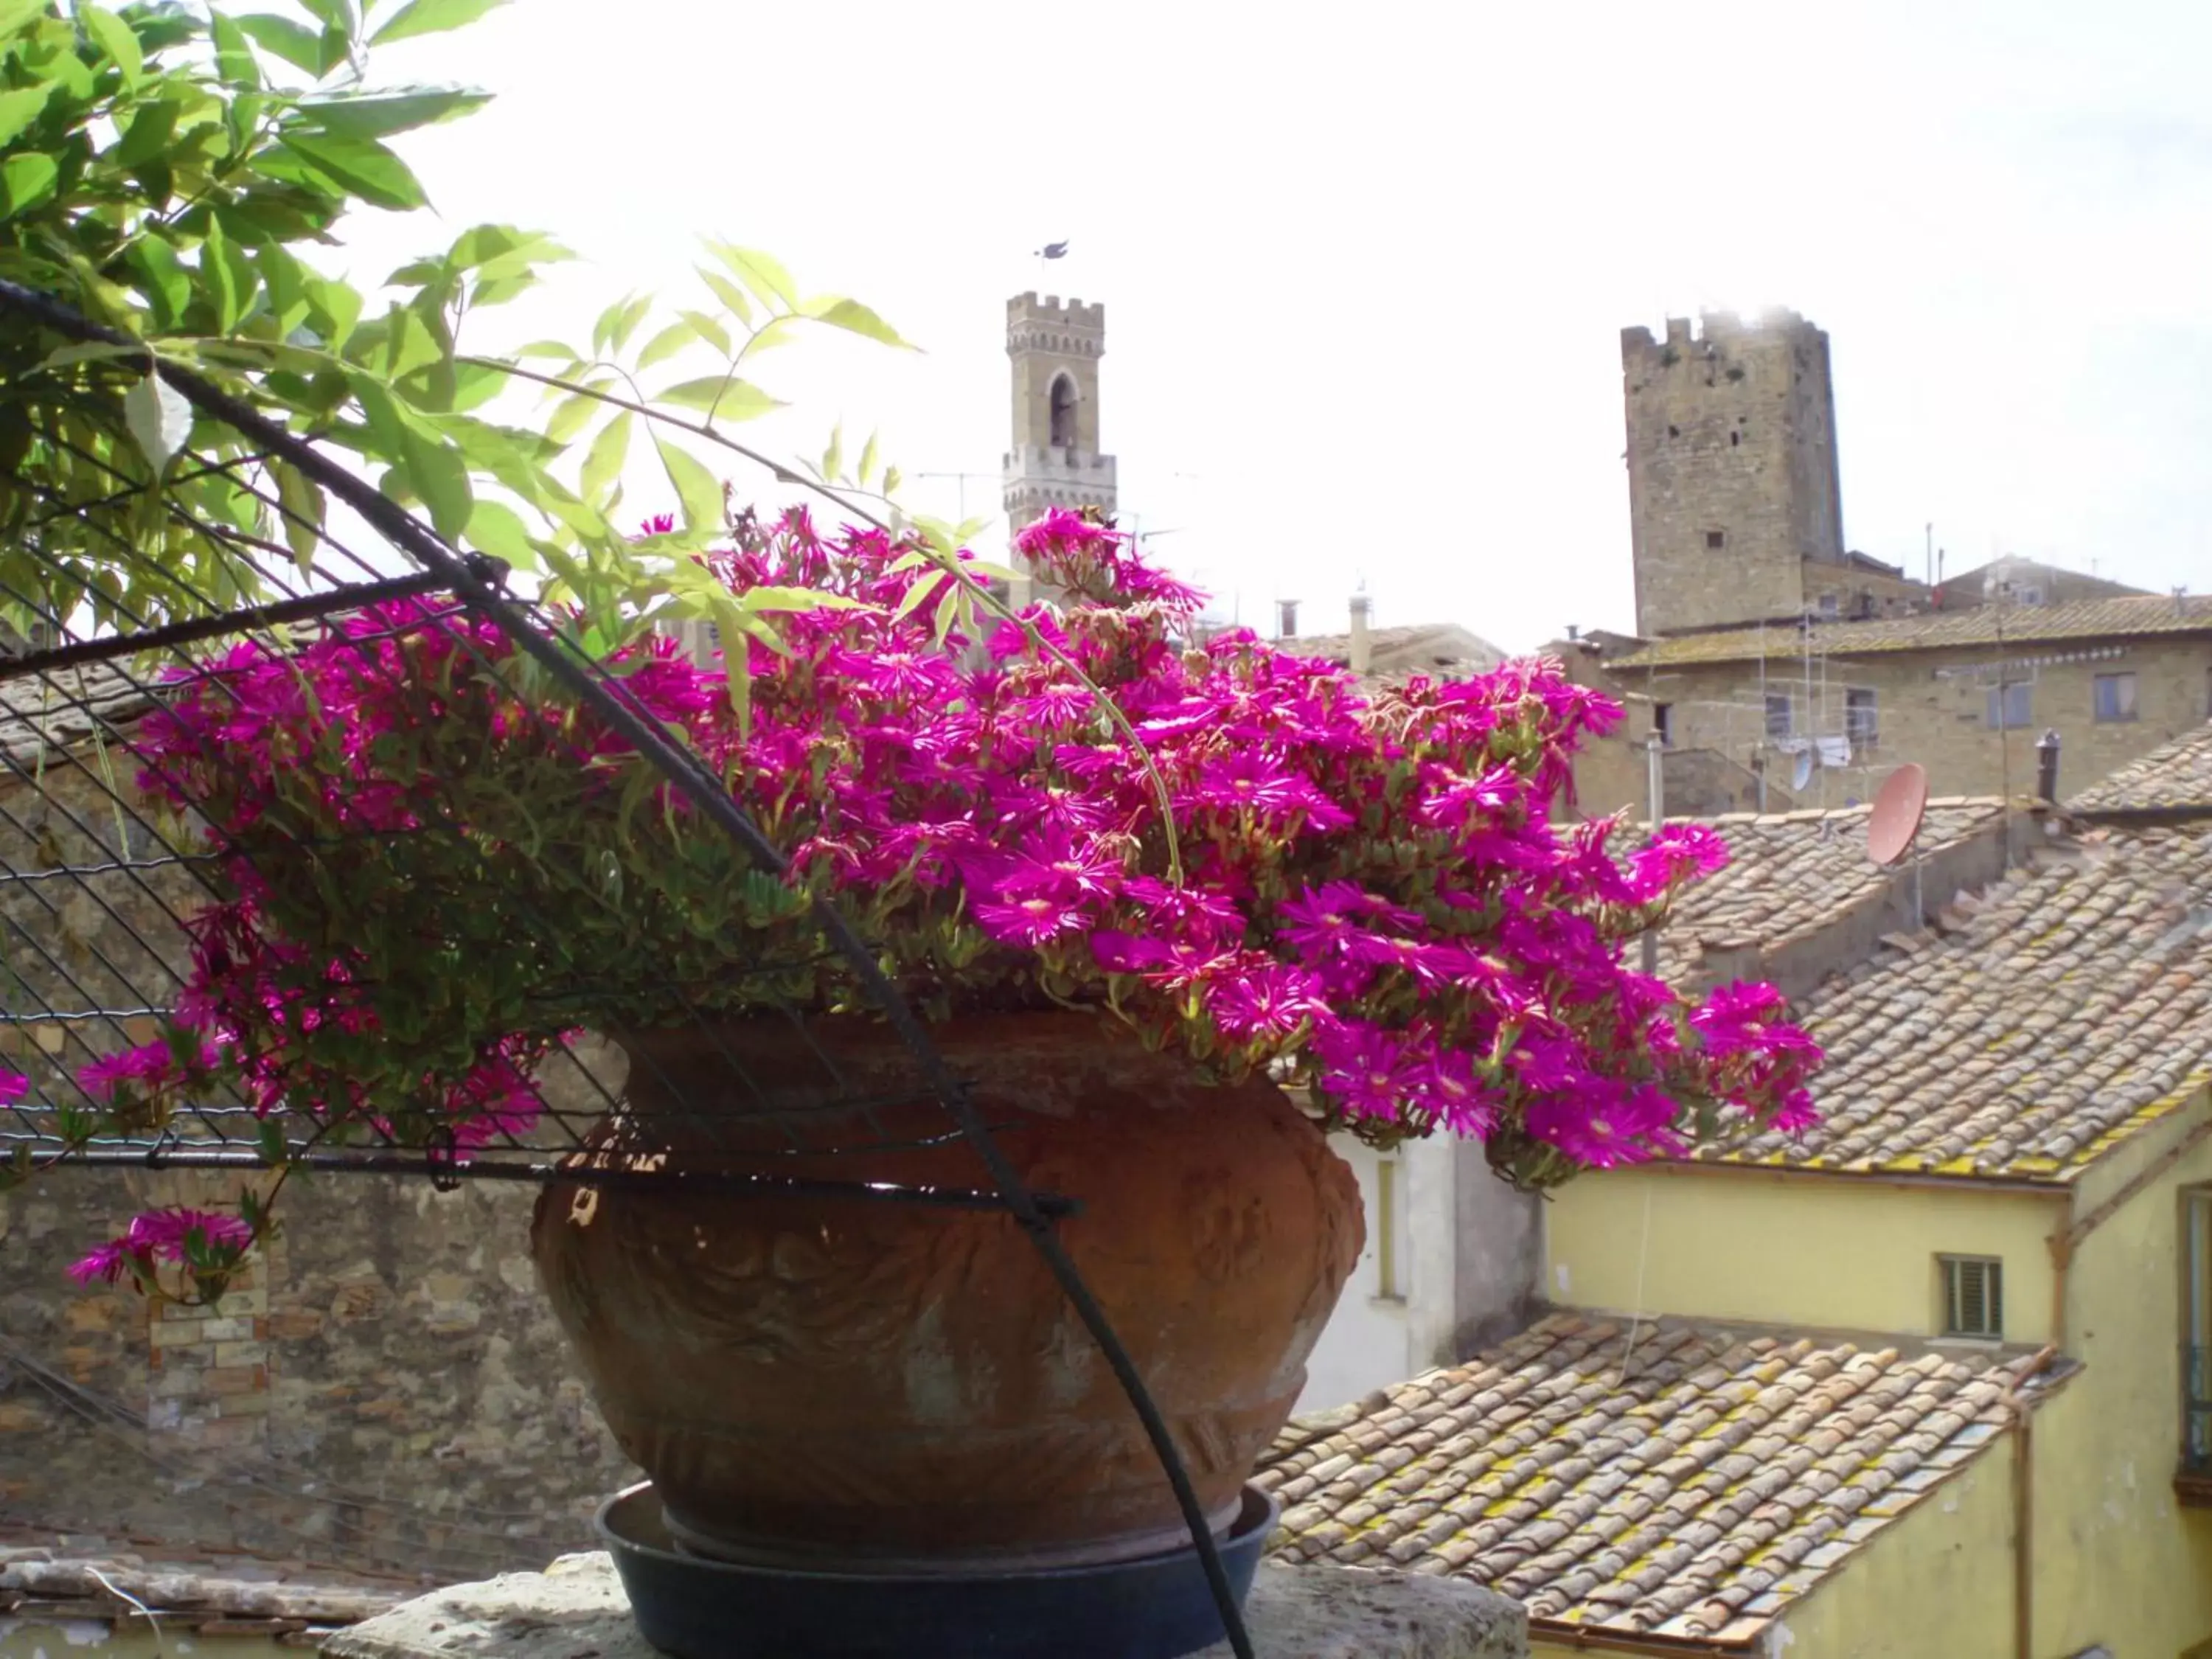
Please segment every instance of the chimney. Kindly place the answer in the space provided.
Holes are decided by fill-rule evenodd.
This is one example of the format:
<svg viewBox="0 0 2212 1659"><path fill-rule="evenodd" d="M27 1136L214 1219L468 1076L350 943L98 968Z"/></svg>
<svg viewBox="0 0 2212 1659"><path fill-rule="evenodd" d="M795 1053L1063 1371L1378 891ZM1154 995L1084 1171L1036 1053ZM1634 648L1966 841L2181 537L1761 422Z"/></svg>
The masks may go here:
<svg viewBox="0 0 2212 1659"><path fill-rule="evenodd" d="M1297 638L1297 611L1298 601L1295 599L1278 600L1279 617L1278 639L1287 640Z"/></svg>
<svg viewBox="0 0 2212 1659"><path fill-rule="evenodd" d="M2037 790L2039 798L2047 803L2056 804L2061 742L2060 733L2053 728L2046 730L2035 744L2038 762Z"/></svg>
<svg viewBox="0 0 2212 1659"><path fill-rule="evenodd" d="M1354 675L1364 675L1370 671L1371 658L1370 628L1370 601L1368 595L1362 592L1354 594L1350 600L1350 629L1348 639L1348 666Z"/></svg>
<svg viewBox="0 0 2212 1659"><path fill-rule="evenodd" d="M1565 629L1566 639L1571 642L1575 642L1579 641L1580 636L1578 625L1568 624Z"/></svg>

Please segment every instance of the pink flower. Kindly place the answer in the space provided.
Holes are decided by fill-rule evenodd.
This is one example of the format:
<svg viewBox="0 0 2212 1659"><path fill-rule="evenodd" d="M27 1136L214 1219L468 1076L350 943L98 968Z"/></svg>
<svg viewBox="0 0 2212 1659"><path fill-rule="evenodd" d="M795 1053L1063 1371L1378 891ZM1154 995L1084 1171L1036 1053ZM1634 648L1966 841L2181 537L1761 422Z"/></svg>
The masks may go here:
<svg viewBox="0 0 2212 1659"><path fill-rule="evenodd" d="M161 1263L217 1266L233 1265L252 1241L252 1228L237 1217L185 1207L147 1212L133 1218L124 1236L96 1248L68 1269L81 1284L98 1279L115 1284L133 1262L149 1273Z"/></svg>
<svg viewBox="0 0 2212 1659"><path fill-rule="evenodd" d="M1233 1039L1290 1036L1309 1022L1327 1017L1328 1010L1312 976L1291 965L1263 960L1244 975L1209 986L1205 1003L1218 1028Z"/></svg>
<svg viewBox="0 0 2212 1659"><path fill-rule="evenodd" d="M0 1069L0 1106L10 1105L23 1098L29 1089L29 1080L26 1075Z"/></svg>

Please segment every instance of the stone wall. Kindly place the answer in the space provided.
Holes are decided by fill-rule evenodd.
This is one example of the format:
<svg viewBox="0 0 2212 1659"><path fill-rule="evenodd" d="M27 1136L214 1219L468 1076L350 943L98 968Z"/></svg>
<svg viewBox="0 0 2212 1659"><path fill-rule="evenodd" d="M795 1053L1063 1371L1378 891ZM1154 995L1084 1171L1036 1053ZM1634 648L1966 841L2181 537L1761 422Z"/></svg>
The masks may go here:
<svg viewBox="0 0 2212 1659"><path fill-rule="evenodd" d="M477 1182L441 1194L425 1181L343 1174L292 1175L282 1199L284 1232L215 1312L149 1304L127 1290L76 1285L64 1267L149 1206L236 1206L239 1176L210 1171L73 1167L46 1172L0 1200L0 1522L259 1550L312 1551L335 1565L465 1574L535 1565L586 1541L595 1500L633 1479L575 1377L526 1255L532 1187ZM181 926L208 891L170 848L191 844L175 825L158 828L131 788L127 756L49 757L40 775L0 787L0 918L8 975L0 983L0 1063L30 1073L39 1095L70 1099L72 1073L93 1055L148 1040L186 960ZM564 1111L588 1110L599 1088L562 1060L546 1091ZM583 1055L606 1086L620 1087L619 1060L592 1046Z"/></svg>
<svg viewBox="0 0 2212 1659"><path fill-rule="evenodd" d="M1802 657L1777 655L1763 677L1755 661L1681 666L1629 675L1636 687L1670 704L1676 745L1710 750L1747 766L1765 744L1764 697L1787 698L1795 732L1844 732L1848 690L1872 691L1877 733L1872 744L1856 747L1849 769L1816 768L1799 804L1827 807L1869 799L1891 769L1909 760L1926 767L1933 796L2033 794L2036 780L2036 742L2045 729L2057 729L2063 743L2059 793L2062 799L2212 715L2212 641L2172 637L1890 653L1851 659L1814 659L1809 683ZM1999 731L1989 723L1989 702L2002 661L2008 677L2033 676L2026 725ZM2135 675L2136 713L2130 720L2099 720L2094 679L2112 673ZM1787 785L1791 758L1767 750L1771 781Z"/></svg>
<svg viewBox="0 0 2212 1659"><path fill-rule="evenodd" d="M64 1265L146 1202L210 1197L177 1188L178 1179L74 1168L49 1172L0 1206L0 1520L46 1528L311 1556L338 1566L464 1575L529 1566L586 1542L596 1500L634 1479L577 1380L526 1254L532 1188L474 1183L449 1194L387 1177L325 1176L284 1194L289 1230L249 1285L210 1316L171 1307L156 1310L128 1291L75 1284Z"/></svg>
<svg viewBox="0 0 2212 1659"><path fill-rule="evenodd" d="M1784 313L1745 326L1727 317L1708 316L1694 336L1686 319L1669 319L1663 342L1642 327L1622 332L1624 390L1638 633L1644 636L1797 615L1806 603L1801 560L1839 560L1843 549L1828 342L1824 332L1793 314Z"/></svg>

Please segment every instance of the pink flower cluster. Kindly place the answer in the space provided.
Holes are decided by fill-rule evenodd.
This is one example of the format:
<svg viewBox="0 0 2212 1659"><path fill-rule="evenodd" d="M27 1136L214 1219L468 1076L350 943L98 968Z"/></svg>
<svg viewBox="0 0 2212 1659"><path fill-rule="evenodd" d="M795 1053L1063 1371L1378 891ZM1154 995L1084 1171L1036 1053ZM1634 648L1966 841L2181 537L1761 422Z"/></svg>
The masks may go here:
<svg viewBox="0 0 2212 1659"><path fill-rule="evenodd" d="M1368 689L1330 663L1195 626L1198 599L1104 526L1058 512L1021 532L1017 550L1051 600L974 640L934 629L936 567L876 531L824 538L799 511L740 531L709 563L731 587L816 588L859 603L777 617L783 650L750 641L750 718L737 718L720 665L696 665L658 640L613 660L627 696L681 735L791 858L793 885L837 898L919 1005L939 1013L1092 1003L1223 1078L1261 1071L1310 1085L1334 1118L1378 1143L1441 1127L1483 1138L1499 1171L1526 1185L1686 1149L1694 1113L1713 1103L1784 1127L1805 1124L1816 1051L1767 987L1727 987L1695 1007L1623 959L1678 888L1725 862L1716 836L1684 825L1622 850L1618 821L1559 822L1576 745L1618 722L1619 708L1540 659L1468 680ZM216 845L253 849L227 865L234 896L193 921L193 973L167 1040L87 1072L88 1090L139 1102L221 1073L261 1111L370 1124L395 1140L461 1148L528 1121L531 1068L566 1030L595 1022L742 1012L769 928L787 945L811 924L795 901L720 927L757 900L733 872L681 884L706 859L686 806L619 738L514 668L507 640L467 617L399 605L352 618L292 657L245 646L194 679L143 738L148 787L207 817ZM557 818L562 856L627 880L623 939L644 953L581 997L544 949L483 964L465 924L531 869ZM799 1002L836 1012L866 1001L823 949ZM365 890L383 895L355 937L332 928L331 910ZM396 1000L428 974L453 994ZM659 991L646 969L683 978L683 997Z"/></svg>
<svg viewBox="0 0 2212 1659"><path fill-rule="evenodd" d="M253 1239L252 1227L239 1217L184 1207L147 1212L133 1218L125 1236L102 1245L70 1266L69 1272L82 1284L98 1279L114 1285L127 1273L141 1285L151 1279L161 1263L213 1271L235 1265Z"/></svg>

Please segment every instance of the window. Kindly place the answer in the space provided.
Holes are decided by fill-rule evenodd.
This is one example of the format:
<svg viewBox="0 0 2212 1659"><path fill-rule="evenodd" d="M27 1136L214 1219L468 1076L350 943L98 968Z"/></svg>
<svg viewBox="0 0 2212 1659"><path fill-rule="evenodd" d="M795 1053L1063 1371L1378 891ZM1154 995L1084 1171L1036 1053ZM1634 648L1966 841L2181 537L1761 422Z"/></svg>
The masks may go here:
<svg viewBox="0 0 2212 1659"><path fill-rule="evenodd" d="M1077 443L1076 407L1078 396L1071 378L1063 374L1054 380L1049 394L1049 441L1053 447L1073 448Z"/></svg>
<svg viewBox="0 0 2212 1659"><path fill-rule="evenodd" d="M1765 734L1771 738L1787 738L1792 732L1792 713L1790 696L1783 693L1767 693L1765 699Z"/></svg>
<svg viewBox="0 0 2212 1659"><path fill-rule="evenodd" d="M1725 534L1723 531L1717 529L1710 529L1705 532L1705 545L1710 550L1720 550L1725 546Z"/></svg>
<svg viewBox="0 0 2212 1659"><path fill-rule="evenodd" d="M2002 1339L2002 1279L2000 1259L1962 1256L1938 1256L1937 1261L1942 1281L1942 1332L1945 1337L1989 1340Z"/></svg>
<svg viewBox="0 0 2212 1659"><path fill-rule="evenodd" d="M1653 732L1663 746L1671 746L1674 741L1672 706L1667 703L1655 703L1653 707Z"/></svg>
<svg viewBox="0 0 2212 1659"><path fill-rule="evenodd" d="M2183 1194L2184 1291L2185 1308L2182 1353L2184 1468L2196 1473L2212 1473L2212 1189L2197 1189Z"/></svg>
<svg viewBox="0 0 2212 1659"><path fill-rule="evenodd" d="M1991 687L1987 693L1985 723L1990 729L2015 729L2026 727L2032 723L2032 684L2023 681Z"/></svg>
<svg viewBox="0 0 2212 1659"><path fill-rule="evenodd" d="M1401 1300L1404 1295L1399 1285L1397 1253L1399 1164L1395 1158L1378 1158L1376 1169L1376 1298L1383 1300Z"/></svg>
<svg viewBox="0 0 2212 1659"><path fill-rule="evenodd" d="M2131 721L2136 718L2137 677L2133 672L2094 675L2094 681L2095 719L2100 722Z"/></svg>
<svg viewBox="0 0 2212 1659"><path fill-rule="evenodd" d="M1877 742L1878 730L1875 692L1870 689L1850 688L1845 691L1845 720L1846 736L1855 749L1870 748Z"/></svg>

